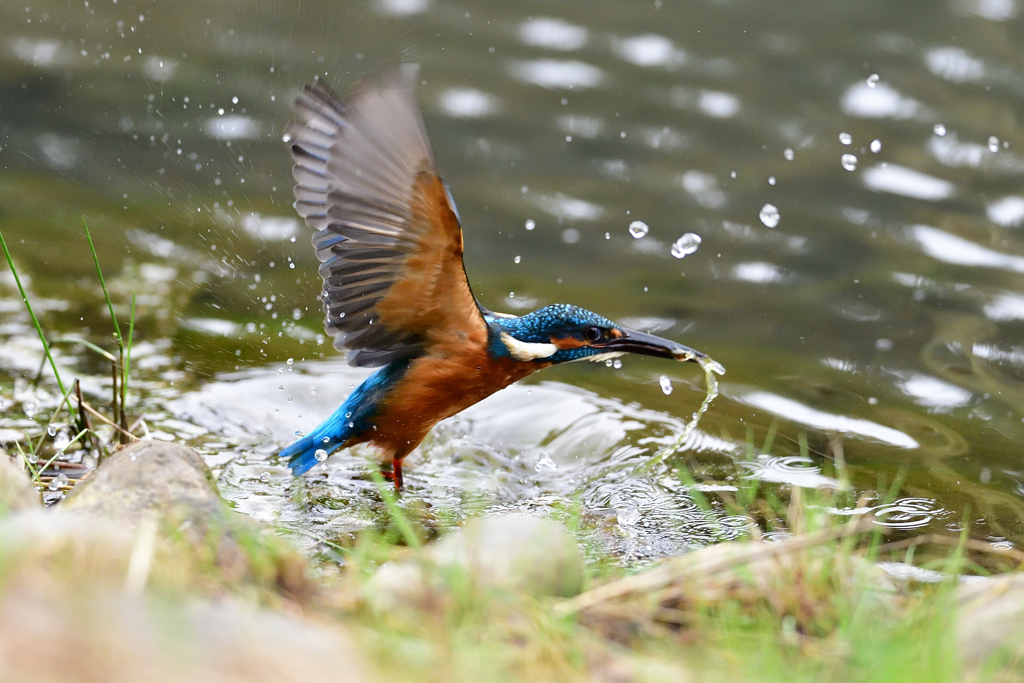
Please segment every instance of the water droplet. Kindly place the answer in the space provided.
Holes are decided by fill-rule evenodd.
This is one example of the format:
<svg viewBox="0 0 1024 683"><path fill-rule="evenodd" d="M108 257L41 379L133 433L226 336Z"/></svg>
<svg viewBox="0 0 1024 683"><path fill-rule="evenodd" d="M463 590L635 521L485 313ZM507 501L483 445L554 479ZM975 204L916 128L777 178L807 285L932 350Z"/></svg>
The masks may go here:
<svg viewBox="0 0 1024 683"><path fill-rule="evenodd" d="M794 150L791 148L786 148L784 151L784 158L788 161L792 161L795 156Z"/></svg>
<svg viewBox="0 0 1024 683"><path fill-rule="evenodd" d="M519 264L521 261L521 256L518 255L514 257L514 263Z"/></svg>
<svg viewBox="0 0 1024 683"><path fill-rule="evenodd" d="M622 367L622 363L621 359L614 359L612 364L613 368L617 369L621 369Z"/></svg>
<svg viewBox="0 0 1024 683"><path fill-rule="evenodd" d="M66 430L61 430L54 438L54 448L58 450L63 451L67 447L70 442L70 436Z"/></svg>
<svg viewBox="0 0 1024 683"><path fill-rule="evenodd" d="M25 456L27 461L31 464L37 464L39 459L37 454L33 453L30 453Z"/></svg>
<svg viewBox="0 0 1024 683"><path fill-rule="evenodd" d="M279 391L283 391L284 389L284 385L282 384L280 385L279 386ZM283 369L279 369L279 373L277 374L280 374L280 371Z"/></svg>
<svg viewBox="0 0 1024 683"><path fill-rule="evenodd" d="M268 472L263 472L260 476L260 480L265 483L270 481L271 477L270 473Z"/></svg>
<svg viewBox="0 0 1024 683"><path fill-rule="evenodd" d="M294 433L296 437L300 437L300 438L304 436L304 432L303 432L300 430L296 430Z"/></svg>
<svg viewBox="0 0 1024 683"><path fill-rule="evenodd" d="M628 229L632 237L639 239L647 235L649 231L649 226L642 221L637 220L632 222L631 222Z"/></svg>
<svg viewBox="0 0 1024 683"><path fill-rule="evenodd" d="M296 238L295 236L291 236L289 241L292 243L294 243L296 242Z"/></svg>
<svg viewBox="0 0 1024 683"><path fill-rule="evenodd" d="M289 358L286 360L286 364L290 366L291 365L293 365L294 361L294 359L293 358Z"/></svg>
<svg viewBox="0 0 1024 683"><path fill-rule="evenodd" d="M27 399L22 402L22 408L24 413L26 417L31 418L38 412L39 405L37 401L33 399Z"/></svg>
<svg viewBox="0 0 1024 683"><path fill-rule="evenodd" d="M322 442L325 443L329 443L330 441L330 437L323 437Z"/></svg>
<svg viewBox="0 0 1024 683"><path fill-rule="evenodd" d="M525 221L525 228L527 231L531 231L535 229L536 225L535 221L533 219L529 219Z"/></svg>
<svg viewBox="0 0 1024 683"><path fill-rule="evenodd" d="M608 232L605 233L605 238L606 240L610 240L610 233Z"/></svg>
<svg viewBox="0 0 1024 683"><path fill-rule="evenodd" d="M943 124L940 123L933 126L933 131L935 135L941 137L946 135L947 129Z"/></svg>
<svg viewBox="0 0 1024 683"><path fill-rule="evenodd" d="M612 367L612 361L613 360L609 359L605 361L605 366L608 367Z"/></svg>
<svg viewBox="0 0 1024 683"><path fill-rule="evenodd" d="M852 136L847 133L843 132L839 134L839 141L844 145L850 145L852 142Z"/></svg>
<svg viewBox="0 0 1024 683"><path fill-rule="evenodd" d="M287 401L290 402L293 400L292 396L290 395L289 394L286 398Z"/></svg>
<svg viewBox="0 0 1024 683"><path fill-rule="evenodd" d="M876 87L877 83L879 82L880 78L878 74L871 74L866 80L868 87L872 88Z"/></svg>
<svg viewBox="0 0 1024 683"><path fill-rule="evenodd" d="M852 171L856 169L858 160L856 156L852 154L844 154L841 158L841 165L845 170Z"/></svg>
<svg viewBox="0 0 1024 683"><path fill-rule="evenodd" d="M870 148L871 152L876 153L880 152L882 145L879 139L874 139L870 144Z"/></svg>
<svg viewBox="0 0 1024 683"><path fill-rule="evenodd" d="M663 374L659 379L659 383L662 391L665 395L670 395L673 391L673 386L671 381L669 377Z"/></svg>
<svg viewBox="0 0 1024 683"><path fill-rule="evenodd" d="M325 460L328 456L327 450L321 449L317 449L314 454L317 461L321 462Z"/></svg>
<svg viewBox="0 0 1024 683"><path fill-rule="evenodd" d="M50 491L54 491L58 490L62 487L68 485L68 478L64 473L60 473L53 477L49 483L48 488Z"/></svg>
<svg viewBox="0 0 1024 683"><path fill-rule="evenodd" d="M769 228L774 228L780 223L780 215L777 207L769 203L763 206L759 214L759 218L764 225Z"/></svg>
<svg viewBox="0 0 1024 683"><path fill-rule="evenodd" d="M990 136L988 139L988 147L990 151L994 153L999 151L999 139L995 136Z"/></svg>
<svg viewBox="0 0 1024 683"><path fill-rule="evenodd" d="M671 254L676 258L682 258L697 251L698 248L702 241L701 237L694 233L685 233L671 246Z"/></svg>
<svg viewBox="0 0 1024 683"><path fill-rule="evenodd" d="M57 432L57 426L54 424L50 424L47 428L47 434L51 437L55 436Z"/></svg>
<svg viewBox="0 0 1024 683"><path fill-rule="evenodd" d="M776 179L773 175L768 178L768 184L773 186L776 185Z"/></svg>

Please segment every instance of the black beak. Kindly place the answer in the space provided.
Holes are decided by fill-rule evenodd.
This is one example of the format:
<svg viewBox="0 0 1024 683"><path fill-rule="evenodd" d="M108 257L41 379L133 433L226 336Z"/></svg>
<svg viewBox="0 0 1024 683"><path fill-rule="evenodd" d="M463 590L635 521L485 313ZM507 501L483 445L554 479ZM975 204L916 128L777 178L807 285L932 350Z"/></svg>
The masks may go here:
<svg viewBox="0 0 1024 683"><path fill-rule="evenodd" d="M593 345L596 347L618 352L626 352L671 359L679 361L692 361L696 362L698 358L707 358L706 354L700 352L671 340L648 334L626 329L619 329L623 336Z"/></svg>

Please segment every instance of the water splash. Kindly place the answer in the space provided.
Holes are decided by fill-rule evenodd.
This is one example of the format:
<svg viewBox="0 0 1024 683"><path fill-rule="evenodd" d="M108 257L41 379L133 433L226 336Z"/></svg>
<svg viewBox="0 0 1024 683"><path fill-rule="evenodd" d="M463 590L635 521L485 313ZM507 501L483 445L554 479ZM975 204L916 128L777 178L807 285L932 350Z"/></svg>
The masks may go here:
<svg viewBox="0 0 1024 683"><path fill-rule="evenodd" d="M685 233L671 246L671 253L673 257L681 259L688 255L696 252L703 239L698 235L694 233Z"/></svg>
<svg viewBox="0 0 1024 683"><path fill-rule="evenodd" d="M695 359L705 372L706 394L700 406L683 428L672 443L661 449L646 463L642 467L648 469L662 462L680 450L696 427L700 419L708 409L711 403L719 395L719 388L716 375L724 375L725 369L721 364L708 357L697 357Z"/></svg>
<svg viewBox="0 0 1024 683"><path fill-rule="evenodd" d="M647 235L649 231L649 226L642 221L637 220L632 222L631 222L628 229L632 237L639 239Z"/></svg>
<svg viewBox="0 0 1024 683"><path fill-rule="evenodd" d="M762 208L759 214L760 221L768 228L776 228L780 221L780 215L777 207L767 202Z"/></svg>

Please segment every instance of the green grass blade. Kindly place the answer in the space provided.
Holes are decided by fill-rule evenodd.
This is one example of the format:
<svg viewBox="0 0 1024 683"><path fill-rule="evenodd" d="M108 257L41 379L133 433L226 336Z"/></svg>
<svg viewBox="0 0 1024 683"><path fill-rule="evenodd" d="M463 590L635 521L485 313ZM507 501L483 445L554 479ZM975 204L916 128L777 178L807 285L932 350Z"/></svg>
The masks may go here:
<svg viewBox="0 0 1024 683"><path fill-rule="evenodd" d="M121 387L121 401L123 409L125 401L125 396L127 388L129 375L131 352L135 319L136 295L133 291L131 307L128 336L125 347L124 360L123 375Z"/></svg>
<svg viewBox="0 0 1024 683"><path fill-rule="evenodd" d="M108 360L115 363L117 359L111 354L97 345L87 340L75 337L59 337L50 340L50 345L59 344L79 344L101 355Z"/></svg>
<svg viewBox="0 0 1024 683"><path fill-rule="evenodd" d="M50 348L40 323L30 303L17 271L11 255L3 237L2 231L0 231L0 242L7 262L11 270L25 306L29 313L44 349L45 354L50 364L61 392L66 395L66 391L55 362L50 351ZM69 410L72 408L69 403Z"/></svg>
<svg viewBox="0 0 1024 683"><path fill-rule="evenodd" d="M374 483L386 505L392 520L404 539L407 545L412 548L419 548L422 544L411 524L397 503L397 497L387 484L379 472L371 469L371 476Z"/></svg>
<svg viewBox="0 0 1024 683"><path fill-rule="evenodd" d="M82 222L94 261L98 276L113 323L118 344L122 344L122 338L119 326L101 269L97 254L91 234L84 216L82 216Z"/></svg>
<svg viewBox="0 0 1024 683"><path fill-rule="evenodd" d="M40 477L45 469L51 465L56 459L65 453L66 449L87 434L87 431L81 431L74 437L70 441L62 450L58 450L46 463L39 467L32 479L33 483L38 483Z"/></svg>
<svg viewBox="0 0 1024 683"><path fill-rule="evenodd" d="M69 415L73 420L74 414L69 398L70 394L74 391L74 384L65 394L63 398L51 415L50 419L47 423L46 428L33 448L31 452L35 454L39 452L43 442L49 436L48 432L50 425L54 424L66 403L69 411Z"/></svg>
<svg viewBox="0 0 1024 683"><path fill-rule="evenodd" d="M761 454L764 455L768 454L772 446L778 430L778 420L773 420L769 427L768 431L765 437L761 450Z"/></svg>

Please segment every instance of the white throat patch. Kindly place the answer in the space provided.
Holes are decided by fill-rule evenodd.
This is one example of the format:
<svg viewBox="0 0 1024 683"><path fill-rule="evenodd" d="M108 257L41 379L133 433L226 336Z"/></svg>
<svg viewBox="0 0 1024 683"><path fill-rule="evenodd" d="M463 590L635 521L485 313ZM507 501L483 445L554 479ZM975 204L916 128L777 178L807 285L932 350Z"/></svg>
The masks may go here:
<svg viewBox="0 0 1024 683"><path fill-rule="evenodd" d="M597 354L592 356L586 357L586 360L597 362L604 361L617 358L626 354L623 352L604 352L606 353Z"/></svg>
<svg viewBox="0 0 1024 683"><path fill-rule="evenodd" d="M523 342L516 339L507 333L502 332L500 338L508 350L512 358L516 360L523 361L536 360L550 357L558 351L558 347L550 343L535 343Z"/></svg>

